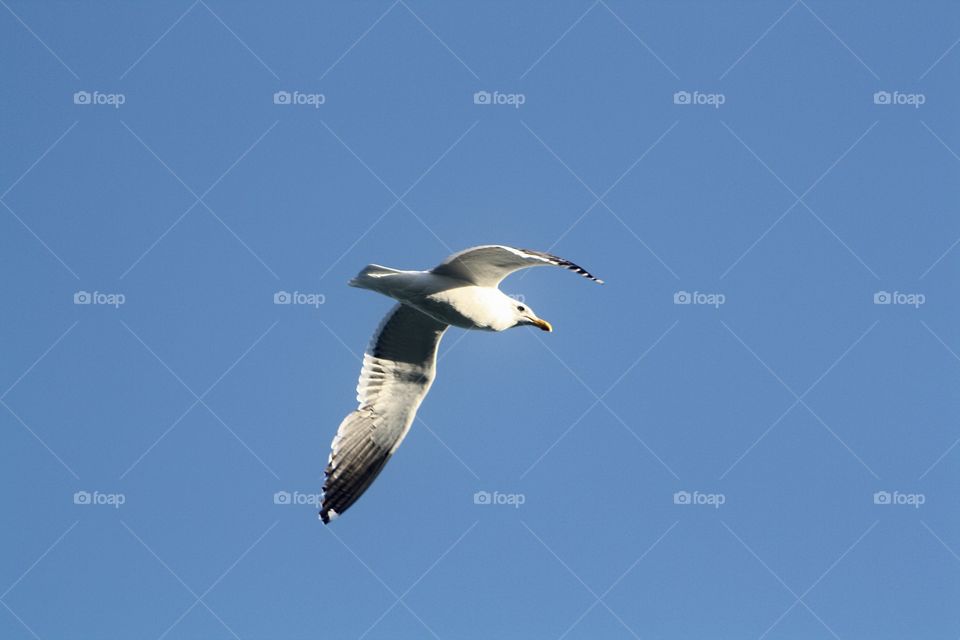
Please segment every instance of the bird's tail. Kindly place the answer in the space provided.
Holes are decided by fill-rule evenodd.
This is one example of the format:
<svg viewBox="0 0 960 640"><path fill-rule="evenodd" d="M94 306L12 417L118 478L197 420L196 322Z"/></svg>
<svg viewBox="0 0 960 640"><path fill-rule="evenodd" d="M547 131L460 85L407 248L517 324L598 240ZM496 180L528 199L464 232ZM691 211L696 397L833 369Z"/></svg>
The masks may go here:
<svg viewBox="0 0 960 640"><path fill-rule="evenodd" d="M402 273L401 271L375 264L370 264L365 267L353 278L348 283L350 286L367 289L378 290L378 283L386 276Z"/></svg>

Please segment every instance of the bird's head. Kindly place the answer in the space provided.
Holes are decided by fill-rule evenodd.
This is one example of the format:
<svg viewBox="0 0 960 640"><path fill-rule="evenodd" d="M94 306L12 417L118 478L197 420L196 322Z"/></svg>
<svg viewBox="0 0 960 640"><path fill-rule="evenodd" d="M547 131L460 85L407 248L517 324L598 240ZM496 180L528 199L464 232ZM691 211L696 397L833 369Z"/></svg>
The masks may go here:
<svg viewBox="0 0 960 640"><path fill-rule="evenodd" d="M522 302L516 301L511 299L511 303L513 308L514 322L513 326L520 326L531 325L539 328L544 331L551 332L553 329L550 323L538 317L533 310L529 306Z"/></svg>

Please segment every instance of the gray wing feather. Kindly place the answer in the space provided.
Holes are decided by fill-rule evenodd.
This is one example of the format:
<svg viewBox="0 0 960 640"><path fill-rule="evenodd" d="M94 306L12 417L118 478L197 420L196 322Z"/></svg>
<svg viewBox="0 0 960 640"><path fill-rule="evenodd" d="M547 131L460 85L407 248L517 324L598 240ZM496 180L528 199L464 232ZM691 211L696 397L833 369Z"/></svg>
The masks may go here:
<svg viewBox="0 0 960 640"><path fill-rule="evenodd" d="M433 273L467 281L479 286L496 286L507 276L515 271L526 268L540 266L559 266L573 271L584 277L601 284L604 282L597 278L581 267L569 261L549 253L526 249L519 249L501 245L485 245L467 249L449 256L445 261L433 269Z"/></svg>
<svg viewBox="0 0 960 640"><path fill-rule="evenodd" d="M326 469L320 517L326 523L341 514L359 498L375 479L408 432L419 406L433 382L438 344L447 326L406 305L398 304L387 315L378 328L365 354L357 389L358 409L350 413L339 426Z"/></svg>

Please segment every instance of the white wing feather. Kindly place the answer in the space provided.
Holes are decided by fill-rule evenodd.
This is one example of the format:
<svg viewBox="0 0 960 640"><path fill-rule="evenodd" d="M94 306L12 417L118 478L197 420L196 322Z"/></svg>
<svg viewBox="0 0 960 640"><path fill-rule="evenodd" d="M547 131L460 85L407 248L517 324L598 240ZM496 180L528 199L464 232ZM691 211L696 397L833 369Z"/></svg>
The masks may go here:
<svg viewBox="0 0 960 640"><path fill-rule="evenodd" d="M597 278L578 265L552 254L528 249L519 249L501 245L485 245L467 249L449 256L445 261L433 269L432 273L458 278L479 286L496 287L506 276L520 269L539 266L559 266L573 271L602 285L603 281Z"/></svg>
<svg viewBox="0 0 960 640"><path fill-rule="evenodd" d="M341 514L358 499L374 480L408 432L418 408L433 382L439 342L448 325L441 323L409 306L398 304L386 316L377 330L365 354L357 389L358 408L343 420L333 441L324 484L321 517L325 522Z"/></svg>

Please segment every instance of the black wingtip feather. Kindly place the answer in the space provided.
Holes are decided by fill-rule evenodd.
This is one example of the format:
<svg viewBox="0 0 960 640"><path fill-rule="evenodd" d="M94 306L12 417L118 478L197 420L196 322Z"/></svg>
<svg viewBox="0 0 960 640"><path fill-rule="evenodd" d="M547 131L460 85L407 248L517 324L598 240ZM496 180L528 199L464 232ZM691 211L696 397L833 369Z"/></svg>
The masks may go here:
<svg viewBox="0 0 960 640"><path fill-rule="evenodd" d="M556 266L560 266L573 271L582 276L599 284L605 284L604 281L598 278L580 266L572 262L549 253L530 249L521 249L521 251L531 254L547 261Z"/></svg>
<svg viewBox="0 0 960 640"><path fill-rule="evenodd" d="M324 524L328 524L352 506L369 487L385 466L390 457L389 450L375 442L368 430L361 428L354 430L346 430L344 440L340 442L325 470L325 479L321 504L320 517ZM369 422L373 416L361 409L348 415L345 421Z"/></svg>

